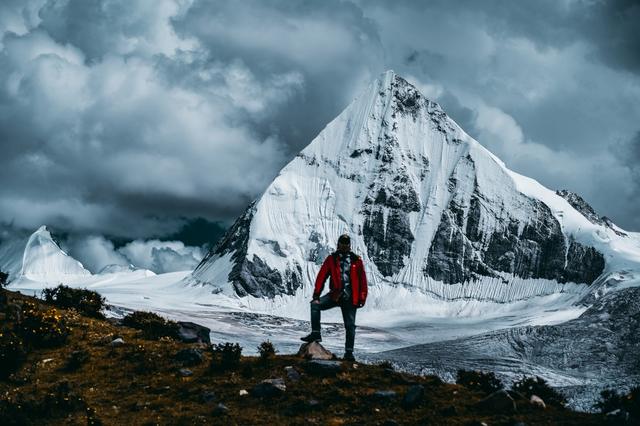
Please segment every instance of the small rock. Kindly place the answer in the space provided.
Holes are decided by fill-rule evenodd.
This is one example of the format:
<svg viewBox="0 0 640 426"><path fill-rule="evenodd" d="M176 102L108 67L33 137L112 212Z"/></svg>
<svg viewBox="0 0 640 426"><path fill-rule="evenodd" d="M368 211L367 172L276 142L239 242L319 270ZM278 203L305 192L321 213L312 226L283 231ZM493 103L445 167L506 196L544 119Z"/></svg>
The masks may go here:
<svg viewBox="0 0 640 426"><path fill-rule="evenodd" d="M395 391L391 390L378 390L373 393L373 397L378 400L383 401L390 401L396 398L397 394Z"/></svg>
<svg viewBox="0 0 640 426"><path fill-rule="evenodd" d="M251 394L255 397L271 397L279 395L286 391L286 386L283 378L278 378L276 379L267 379L258 384L252 389Z"/></svg>
<svg viewBox="0 0 640 426"><path fill-rule="evenodd" d="M239 395L242 396L247 396L249 394L247 390L243 389L239 391Z"/></svg>
<svg viewBox="0 0 640 426"><path fill-rule="evenodd" d="M312 360L330 360L335 359L335 356L318 342L311 342L309 343L302 344L297 354L297 356Z"/></svg>
<svg viewBox="0 0 640 426"><path fill-rule="evenodd" d="M210 403L214 401L215 401L216 397L215 393L212 391L204 391L201 395L200 400L205 403Z"/></svg>
<svg viewBox="0 0 640 426"><path fill-rule="evenodd" d="M475 405L478 409L489 411L503 413L514 413L517 409L516 404L513 398L504 390L500 390L491 394L485 398L476 403Z"/></svg>
<svg viewBox="0 0 640 426"><path fill-rule="evenodd" d="M193 375L193 372L190 370L186 368L180 368L178 372L181 377L188 377Z"/></svg>
<svg viewBox="0 0 640 426"><path fill-rule="evenodd" d="M201 325L191 322L178 322L179 327L178 334L178 338L182 341L186 343L200 343L211 344L210 335L210 329Z"/></svg>
<svg viewBox="0 0 640 426"><path fill-rule="evenodd" d="M219 416L228 414L229 410L223 403L218 403L218 404L214 409L212 414L215 416Z"/></svg>
<svg viewBox="0 0 640 426"><path fill-rule="evenodd" d="M319 360L310 360L303 364L303 365L307 372L314 375L327 377L336 375L342 370L342 366L340 361Z"/></svg>
<svg viewBox="0 0 640 426"><path fill-rule="evenodd" d="M629 413L625 410L619 409L619 408L604 414L609 424L629 424Z"/></svg>
<svg viewBox="0 0 640 426"><path fill-rule="evenodd" d="M124 345L125 343L125 341L121 338L116 338L110 342L110 346L113 347L120 347Z"/></svg>
<svg viewBox="0 0 640 426"><path fill-rule="evenodd" d="M307 401L307 407L311 409L319 408L321 404L320 403L318 400L312 399Z"/></svg>
<svg viewBox="0 0 640 426"><path fill-rule="evenodd" d="M412 385L409 389L403 398L402 402L402 406L407 409L415 407L421 403L424 397L425 390L424 386L420 385Z"/></svg>
<svg viewBox="0 0 640 426"><path fill-rule="evenodd" d="M289 380L293 382L297 382L299 381L301 377L299 372L292 366L287 366L286 368L285 366L285 371Z"/></svg>
<svg viewBox="0 0 640 426"><path fill-rule="evenodd" d="M545 409L546 409L546 405L542 398L541 398L536 395L532 395L530 399L531 404L540 408Z"/></svg>
<svg viewBox="0 0 640 426"><path fill-rule="evenodd" d="M204 360L204 357L201 351L195 348L188 348L178 351L174 357L174 359L185 366L193 366L201 364Z"/></svg>

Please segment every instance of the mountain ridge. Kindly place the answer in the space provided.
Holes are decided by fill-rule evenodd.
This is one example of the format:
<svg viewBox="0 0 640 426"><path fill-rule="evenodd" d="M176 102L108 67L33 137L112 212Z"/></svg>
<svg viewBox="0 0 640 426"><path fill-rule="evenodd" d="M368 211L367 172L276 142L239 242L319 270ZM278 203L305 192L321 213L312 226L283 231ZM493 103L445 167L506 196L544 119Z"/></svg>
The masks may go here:
<svg viewBox="0 0 640 426"><path fill-rule="evenodd" d="M509 301L563 291L583 293L589 285L602 284L611 270L619 266L610 247L613 243L626 248L621 258L625 268L640 265L640 244L618 228L593 222L561 196L528 178L509 170L502 161L464 132L436 103L425 98L410 83L390 71L380 76L283 169L259 199L252 204L200 264L186 282L213 285L213 291L245 296L266 297L304 293L316 275L319 261L331 251L339 234L350 232L354 250L363 256L373 285L405 285L446 299L464 297ZM618 243L630 237L631 244Z"/></svg>

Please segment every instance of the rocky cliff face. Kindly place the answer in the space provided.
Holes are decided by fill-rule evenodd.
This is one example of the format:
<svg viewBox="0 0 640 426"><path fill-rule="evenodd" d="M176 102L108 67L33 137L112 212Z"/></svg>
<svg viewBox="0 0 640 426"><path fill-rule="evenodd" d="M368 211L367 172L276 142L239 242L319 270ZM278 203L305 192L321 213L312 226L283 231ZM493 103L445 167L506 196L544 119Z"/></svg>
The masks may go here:
<svg viewBox="0 0 640 426"><path fill-rule="evenodd" d="M190 277L189 282L212 285L221 291L260 297L309 292L320 264L333 249L338 236L345 232L351 234L353 250L363 256L370 280L375 285L404 285L447 298L451 292L446 286L455 286L458 295L473 287L474 297L481 298L500 293L505 301L558 291L563 283L573 283L573 288L592 283L605 271L612 242L629 237L577 201L583 199L561 192L555 194L534 181L509 171L502 162L471 138L434 102L427 99L405 80L388 71L378 79L320 133L317 138L286 166L258 200L250 206ZM535 290L525 292L528 280L536 283Z"/></svg>

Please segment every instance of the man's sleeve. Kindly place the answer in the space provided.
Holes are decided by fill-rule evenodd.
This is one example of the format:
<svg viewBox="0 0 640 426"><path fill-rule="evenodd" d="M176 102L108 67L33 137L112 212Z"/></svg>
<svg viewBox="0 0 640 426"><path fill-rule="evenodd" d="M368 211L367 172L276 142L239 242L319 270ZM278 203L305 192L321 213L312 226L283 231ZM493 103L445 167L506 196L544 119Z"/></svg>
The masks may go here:
<svg viewBox="0 0 640 426"><path fill-rule="evenodd" d="M368 288L366 275L362 259L360 257L358 264L360 272L360 301L361 305L365 304L368 292Z"/></svg>
<svg viewBox="0 0 640 426"><path fill-rule="evenodd" d="M315 282L315 286L313 295L313 299L319 299L324 286L325 281L329 277L330 273L330 264L329 266L330 257L327 257L324 262L318 274Z"/></svg>

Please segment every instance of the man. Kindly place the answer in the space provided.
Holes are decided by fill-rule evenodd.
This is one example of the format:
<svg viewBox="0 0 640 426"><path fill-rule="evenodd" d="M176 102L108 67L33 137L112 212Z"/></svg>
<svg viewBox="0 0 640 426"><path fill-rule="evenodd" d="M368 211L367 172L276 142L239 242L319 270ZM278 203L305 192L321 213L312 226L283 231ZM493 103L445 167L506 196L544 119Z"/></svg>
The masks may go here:
<svg viewBox="0 0 640 426"><path fill-rule="evenodd" d="M362 259L351 251L349 235L344 234L339 237L337 251L328 256L324 262L317 276L311 306L311 321L312 333L300 339L306 342L322 341L320 324L321 316L321 311L337 307L341 308L346 335L344 360L355 361L353 353L355 336L355 324L356 310L364 305L367 297L367 281ZM320 297L326 278L330 278L329 293Z"/></svg>

